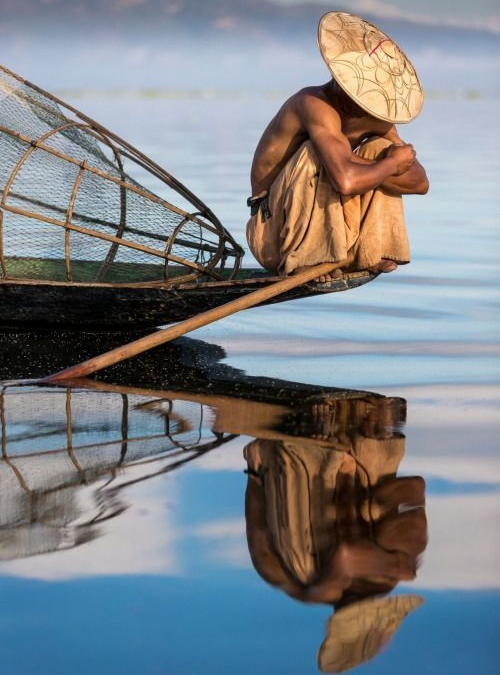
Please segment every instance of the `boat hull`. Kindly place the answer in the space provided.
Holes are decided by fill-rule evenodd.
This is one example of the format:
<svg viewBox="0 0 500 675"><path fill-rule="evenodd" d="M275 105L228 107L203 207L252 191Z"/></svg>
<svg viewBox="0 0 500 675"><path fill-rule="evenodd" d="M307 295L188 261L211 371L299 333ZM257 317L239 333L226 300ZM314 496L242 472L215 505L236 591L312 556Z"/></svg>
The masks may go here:
<svg viewBox="0 0 500 675"><path fill-rule="evenodd" d="M0 281L0 327L16 329L131 330L154 327L183 320L246 295L257 289L275 282L275 277L260 277L229 281L185 284L175 286L149 285L71 284L54 282ZM354 273L325 284L310 283L263 303L268 304L351 289L371 281L376 276L365 273Z"/></svg>

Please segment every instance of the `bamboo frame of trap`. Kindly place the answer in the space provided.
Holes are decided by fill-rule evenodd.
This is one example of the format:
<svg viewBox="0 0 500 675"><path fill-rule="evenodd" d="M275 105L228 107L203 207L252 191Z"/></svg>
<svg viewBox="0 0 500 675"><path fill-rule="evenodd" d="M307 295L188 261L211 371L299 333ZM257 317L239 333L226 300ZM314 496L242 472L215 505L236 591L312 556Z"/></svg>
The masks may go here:
<svg viewBox="0 0 500 675"><path fill-rule="evenodd" d="M164 260L162 280L105 284L116 286L126 285L143 286L182 283L206 276L216 280L233 279L239 270L244 251L208 207L179 181L144 154L118 136L62 100L38 87L4 67L0 66L1 71L75 116L78 120L72 120L63 116L65 123L35 139L0 124L0 131L28 146L11 173L5 185L0 203L0 280L9 280L4 248L3 221L5 212L33 219L65 230L64 254L66 283L73 284L71 253L70 249L71 233L75 232L109 242L111 246L95 277L95 284L102 283L121 246ZM36 151L47 153L79 168L66 210L34 200L11 191L15 179L28 158ZM92 218L92 221L116 229L116 235L112 235L73 224L74 208L80 185L86 171L120 187L120 218L117 224ZM81 129L112 151L121 179L89 164L87 160L81 161L44 143L53 136L72 128ZM135 193L182 218L168 237L129 226L127 222L127 192ZM189 213L139 186L128 181L123 166L123 157L127 158L173 189L196 208L195 212ZM187 223L194 223L218 238L218 243L205 243L201 236L199 242L179 236ZM212 254L208 264L202 265L171 253L175 244ZM49 217L31 210L17 207L7 203L9 195L42 207L50 206L51 211L61 211L61 219ZM165 245L162 250L127 240L123 236L125 229L133 233L161 241ZM169 262L189 268L190 272L169 278ZM233 266L229 273L223 274L229 257L234 259Z"/></svg>
<svg viewBox="0 0 500 675"><path fill-rule="evenodd" d="M31 519L33 491L30 487L22 472L16 464L16 460L67 454L80 480L80 484L87 484L87 476L84 469L79 463L77 453L107 450L120 443L120 456L114 467L106 467L106 472L112 474L107 485L118 475L119 470L131 466L141 466L152 465L154 471L138 478L133 478L120 485L120 489L175 470L236 438L238 434L214 432L214 440L202 441L203 408L204 404L200 402L200 410L197 433L198 439L188 444L180 442L170 430L170 418L173 412L173 401L166 394L154 399L167 403L170 407L164 419L165 428L163 433L137 436L130 436L128 416L130 404L128 393L122 393L121 424L121 439L76 446L73 443L73 430L74 414L72 408L73 391L70 387L65 390L66 442L65 447L31 453L9 455L6 413L6 395L9 387L5 387L0 390L0 419L1 453L0 461L5 463L12 470L21 488L28 496L27 506L29 519ZM137 442L164 440L171 446L152 456L127 462L127 451ZM58 491L67 486L49 488L47 492ZM182 436L182 428L178 433ZM166 459L169 463L164 465Z"/></svg>

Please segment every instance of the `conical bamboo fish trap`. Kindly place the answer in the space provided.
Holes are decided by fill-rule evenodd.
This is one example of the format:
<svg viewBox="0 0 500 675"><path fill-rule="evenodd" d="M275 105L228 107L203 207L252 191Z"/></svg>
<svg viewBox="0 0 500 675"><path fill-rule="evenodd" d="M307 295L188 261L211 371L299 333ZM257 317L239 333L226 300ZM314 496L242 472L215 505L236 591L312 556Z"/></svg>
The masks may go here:
<svg viewBox="0 0 500 675"><path fill-rule="evenodd" d="M171 283L200 278L231 279L237 271L243 251L211 211L192 193L168 173L139 151L74 108L1 66L0 68L0 280L36 280L78 283L120 284ZM131 177L127 170L148 184L148 189ZM149 187L156 183L156 194Z"/></svg>

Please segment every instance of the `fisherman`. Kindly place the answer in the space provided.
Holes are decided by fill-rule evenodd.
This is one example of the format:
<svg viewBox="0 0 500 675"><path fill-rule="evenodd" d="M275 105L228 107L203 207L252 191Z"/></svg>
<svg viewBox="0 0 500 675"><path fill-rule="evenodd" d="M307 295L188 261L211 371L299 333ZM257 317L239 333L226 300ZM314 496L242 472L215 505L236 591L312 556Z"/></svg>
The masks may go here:
<svg viewBox="0 0 500 675"><path fill-rule="evenodd" d="M268 125L257 146L251 170L252 197L247 201L252 213L247 225L247 240L252 253L262 266L273 273L289 275L318 263L347 261L343 270L354 271L390 272L411 261L403 211L402 194L426 194L429 185L424 168L417 160L414 147L402 141L394 124L411 122L420 112L423 102L423 91L413 66L396 44L376 27L359 17L343 12L329 12L321 18L318 30L318 41L321 53L333 78L323 85L306 87L288 99ZM320 282L330 281L334 274L319 277Z"/></svg>

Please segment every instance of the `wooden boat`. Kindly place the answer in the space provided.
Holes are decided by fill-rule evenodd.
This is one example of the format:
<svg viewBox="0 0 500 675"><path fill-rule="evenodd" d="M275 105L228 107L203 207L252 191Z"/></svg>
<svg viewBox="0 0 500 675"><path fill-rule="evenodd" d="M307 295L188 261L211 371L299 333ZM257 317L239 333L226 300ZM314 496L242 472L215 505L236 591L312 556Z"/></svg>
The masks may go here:
<svg viewBox="0 0 500 675"><path fill-rule="evenodd" d="M26 329L75 329L128 330L152 327L186 319L200 312L216 307L276 281L276 277L264 276L262 270L243 269L239 271L235 279L216 281L196 281L176 285L156 283L105 284L87 283L70 284L56 281L0 280L0 326L5 328ZM274 303L352 289L371 281L375 276L365 272L358 272L345 275L328 283L310 283L268 301Z"/></svg>
<svg viewBox="0 0 500 675"><path fill-rule="evenodd" d="M209 208L174 177L134 147L76 109L0 65L0 308L0 327L23 329L131 329L151 327L186 319L274 283L277 279L258 270L241 269L242 249ZM274 302L351 289L371 281L376 275L364 272L348 274L327 284L310 283L279 296Z"/></svg>

